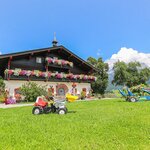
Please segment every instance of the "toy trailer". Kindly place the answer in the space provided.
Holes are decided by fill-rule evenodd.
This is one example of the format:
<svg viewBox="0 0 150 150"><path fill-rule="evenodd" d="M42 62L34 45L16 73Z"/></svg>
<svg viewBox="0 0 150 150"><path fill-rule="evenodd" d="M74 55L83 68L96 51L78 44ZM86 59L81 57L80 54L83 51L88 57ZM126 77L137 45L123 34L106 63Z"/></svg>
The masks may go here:
<svg viewBox="0 0 150 150"><path fill-rule="evenodd" d="M139 100L143 100L150 101L150 97L150 91L143 89L142 90L142 91L148 94L149 94L149 95L145 96L140 96Z"/></svg>
<svg viewBox="0 0 150 150"><path fill-rule="evenodd" d="M150 101L150 97L150 91L143 89L141 90L144 92L148 94L149 94L148 96L141 96L139 97L134 94L128 89L127 90L127 94L125 94L122 90L118 89L120 94L125 98L127 99L125 100L131 102L135 102L140 101L138 102L143 101Z"/></svg>
<svg viewBox="0 0 150 150"><path fill-rule="evenodd" d="M127 100L125 101L132 102L137 102L138 100L138 98L128 89L127 88L127 93L129 94L124 93L122 90L118 89L120 94Z"/></svg>

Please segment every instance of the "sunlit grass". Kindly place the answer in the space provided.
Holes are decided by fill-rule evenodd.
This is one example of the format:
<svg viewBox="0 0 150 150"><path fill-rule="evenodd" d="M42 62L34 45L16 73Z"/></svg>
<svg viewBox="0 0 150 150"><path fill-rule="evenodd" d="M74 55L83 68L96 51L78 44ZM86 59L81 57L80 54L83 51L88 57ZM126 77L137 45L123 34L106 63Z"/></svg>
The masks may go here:
<svg viewBox="0 0 150 150"><path fill-rule="evenodd" d="M0 149L13 150L49 150L103 150L120 149L118 150L142 149L140 150L150 149L150 102L129 103L122 100L105 100L82 102L71 103L67 104L69 112L67 115L47 114L36 116L31 114L32 107L25 107L4 109L0 109Z"/></svg>

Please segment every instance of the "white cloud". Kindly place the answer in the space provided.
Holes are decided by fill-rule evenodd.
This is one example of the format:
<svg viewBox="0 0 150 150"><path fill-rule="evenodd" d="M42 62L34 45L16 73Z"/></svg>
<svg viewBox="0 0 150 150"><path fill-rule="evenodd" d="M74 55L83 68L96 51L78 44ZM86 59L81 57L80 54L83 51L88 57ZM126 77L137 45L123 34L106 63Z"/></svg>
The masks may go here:
<svg viewBox="0 0 150 150"><path fill-rule="evenodd" d="M96 52L97 56L100 56L100 52L101 50L99 50L101 49L97 50L97 54Z"/></svg>
<svg viewBox="0 0 150 150"><path fill-rule="evenodd" d="M97 56L100 56L100 54L101 53L97 52Z"/></svg>
<svg viewBox="0 0 150 150"><path fill-rule="evenodd" d="M135 50L131 48L122 47L117 54L113 54L110 59L109 59L105 61L109 64L110 70L113 68L113 64L119 60L128 63L132 61L136 61L140 62L143 66L150 67L150 53L141 53L136 50Z"/></svg>

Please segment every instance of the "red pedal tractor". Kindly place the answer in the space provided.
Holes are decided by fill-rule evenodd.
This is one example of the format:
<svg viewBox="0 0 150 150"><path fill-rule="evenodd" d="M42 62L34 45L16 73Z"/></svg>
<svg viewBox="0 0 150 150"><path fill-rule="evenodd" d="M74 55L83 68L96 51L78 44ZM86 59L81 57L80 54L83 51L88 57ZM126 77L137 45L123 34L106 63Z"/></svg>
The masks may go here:
<svg viewBox="0 0 150 150"><path fill-rule="evenodd" d="M38 97L37 98L37 99L34 105L34 108L32 110L32 114L37 115L44 113L48 114L49 113L55 113L55 112L59 114L63 114L62 115L67 113L67 109L65 105L66 100L65 99L63 100L54 100L52 97L48 99L51 101L52 101L49 107L48 102L47 103L44 99L46 98L41 96L40 96Z"/></svg>

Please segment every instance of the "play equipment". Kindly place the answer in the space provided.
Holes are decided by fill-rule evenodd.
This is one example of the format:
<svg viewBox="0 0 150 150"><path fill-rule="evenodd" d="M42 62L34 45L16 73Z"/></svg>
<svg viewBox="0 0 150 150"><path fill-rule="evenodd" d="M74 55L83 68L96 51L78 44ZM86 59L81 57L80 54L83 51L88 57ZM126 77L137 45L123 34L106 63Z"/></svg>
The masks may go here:
<svg viewBox="0 0 150 150"><path fill-rule="evenodd" d="M150 91L146 90L147 89L142 89L143 92L149 94L149 95L145 96L141 96L140 99L143 100L150 100L150 95Z"/></svg>
<svg viewBox="0 0 150 150"><path fill-rule="evenodd" d="M45 97L43 96L41 96L37 97L36 101L34 105L34 108L32 110L32 114L38 115L44 113L55 113L55 112L62 115L67 113L68 109L67 111L66 103L67 99L69 102L72 102L76 100L78 98L76 97L71 97L71 95L69 96L70 95L66 95L66 98L61 100L55 99L52 97L51 97L48 99L50 104L47 104L49 103L45 101Z"/></svg>
<svg viewBox="0 0 150 150"><path fill-rule="evenodd" d="M6 105L11 104L16 104L16 99L11 96L9 97L5 100L5 103Z"/></svg>
<svg viewBox="0 0 150 150"><path fill-rule="evenodd" d="M66 100L69 102L73 102L78 99L78 96L75 96L70 94L66 94Z"/></svg>
<svg viewBox="0 0 150 150"><path fill-rule="evenodd" d="M120 94L126 99L126 101L132 102L143 101L150 101L150 96L150 91L149 91L145 89L141 89L144 95L144 92L145 93L149 94L149 95L143 96L145 95L139 96L137 96L133 93L132 93L127 87L126 92L121 91L123 90L118 89Z"/></svg>

